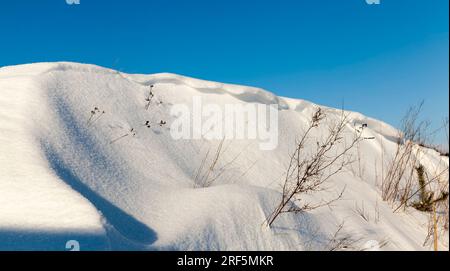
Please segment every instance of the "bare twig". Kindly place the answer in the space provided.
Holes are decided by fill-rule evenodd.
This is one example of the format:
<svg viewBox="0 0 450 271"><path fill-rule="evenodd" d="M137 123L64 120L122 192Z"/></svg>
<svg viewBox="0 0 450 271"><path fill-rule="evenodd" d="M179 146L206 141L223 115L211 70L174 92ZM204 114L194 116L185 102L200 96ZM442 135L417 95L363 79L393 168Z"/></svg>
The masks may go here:
<svg viewBox="0 0 450 271"><path fill-rule="evenodd" d="M275 209L267 218L265 223L270 227L280 214L292 212L297 213L310 210L328 205L341 198L343 191L337 198L317 204L303 203L301 196L307 194L323 190L323 184L329 179L340 172L345 166L349 165L352 161L347 154L362 138L362 129L357 132L349 145L342 146L342 140L344 135L344 131L348 123L348 115L342 112L339 120L331 124L328 128L328 133L321 142L316 141L316 148L312 154L304 155L304 149L309 140L309 136L313 129L318 128L325 115L320 107L314 113L311 118L310 124L297 143L294 153L290 156L290 160L285 179L283 183L281 200ZM341 149L336 148L341 145Z"/></svg>

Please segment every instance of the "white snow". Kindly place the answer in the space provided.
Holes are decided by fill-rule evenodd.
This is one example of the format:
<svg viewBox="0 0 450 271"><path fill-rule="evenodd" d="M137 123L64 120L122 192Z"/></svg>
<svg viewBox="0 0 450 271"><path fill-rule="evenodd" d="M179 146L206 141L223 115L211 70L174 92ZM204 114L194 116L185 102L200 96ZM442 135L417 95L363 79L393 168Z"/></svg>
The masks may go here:
<svg viewBox="0 0 450 271"><path fill-rule="evenodd" d="M351 117L353 125L369 124L363 135L376 139L362 142L360 146L362 177L348 169L331 179L329 185L334 192L346 186L343 198L330 209L326 207L303 214L283 214L271 229L261 225L279 200L283 176L297 136L306 128L308 119L316 105L307 101L279 97L263 89L204 81L172 74L130 75L92 65L65 63L41 63L0 68L0 249L39 249L64 250L66 240L79 240L81 249L186 250L324 250L341 222L345 221L342 233L352 235L361 250L375 241L387 243L384 250L430 250L429 246L422 246L427 233L427 216L411 208L393 214L393 207L381 200L379 185L383 155L392 156L395 150L397 130L383 122L352 112ZM279 105L279 146L271 151L260 151L257 140L226 140L217 168L225 166L227 170L210 188L194 188L194 177L209 149L213 153L220 142L216 140L172 140L169 129L173 116L169 114L171 105L181 103L191 105L194 95L201 96L204 102L220 105L258 103ZM423 150L421 159L425 166L433 169L448 166L448 159L430 150ZM152 83L154 85L155 101L147 112L144 100ZM106 113L89 125L90 112L95 107ZM367 221L355 213L355 205L363 206L371 219ZM333 198L333 192L323 192L308 196L312 199ZM143 125L148 120L153 123L165 120L169 124L163 127L154 125L149 129ZM127 133L133 127L137 136L128 136L111 144L113 140ZM340 110L323 107L328 115L337 117ZM448 249L448 239L441 242L441 249ZM324 130L314 132L318 137ZM353 128L348 126L348 137Z"/></svg>

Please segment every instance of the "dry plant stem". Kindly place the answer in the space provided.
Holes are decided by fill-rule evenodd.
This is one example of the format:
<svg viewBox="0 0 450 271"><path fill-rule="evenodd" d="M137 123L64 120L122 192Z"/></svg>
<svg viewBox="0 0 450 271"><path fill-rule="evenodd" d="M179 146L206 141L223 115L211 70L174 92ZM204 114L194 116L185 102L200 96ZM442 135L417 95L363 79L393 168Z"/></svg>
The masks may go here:
<svg viewBox="0 0 450 271"><path fill-rule="evenodd" d="M103 116L104 112L102 112L98 117L92 120L88 125L89 126L91 126L95 123ZM91 117L93 117L92 115ZM91 120L91 118L89 119Z"/></svg>
<svg viewBox="0 0 450 271"><path fill-rule="evenodd" d="M194 179L194 187L200 186L199 181L200 175L202 172L207 159L209 155L210 150L209 148L205 155L201 162L201 163L198 169Z"/></svg>
<svg viewBox="0 0 450 271"><path fill-rule="evenodd" d="M407 198L403 201L401 203L395 210L394 208L394 212L397 212L401 207L405 207L407 202L411 199L416 195L419 193L420 193L421 189L419 188L414 192ZM440 178L440 177L448 172L448 168L442 170L439 174L432 178L424 184L427 185L428 185Z"/></svg>
<svg viewBox="0 0 450 271"><path fill-rule="evenodd" d="M210 184L211 184L218 180L227 170L230 166L234 164L237 159L241 156L250 144L245 148L240 151L240 152L224 165L216 171L218 171L218 173L214 176L212 177L210 181L207 182ZM223 151L223 153L225 153L230 145L232 144L230 143Z"/></svg>
<svg viewBox="0 0 450 271"><path fill-rule="evenodd" d="M402 203L399 205L406 207L406 203L410 198L411 191L414 183L415 168L417 167L421 149L417 146L426 145L427 133L430 123L425 121L419 121L423 103L422 101L418 106L410 108L404 118L402 119L401 132L398 137L396 153L388 165L386 175L383 175L381 191L382 189L382 199L393 204L398 200Z"/></svg>
<svg viewBox="0 0 450 271"><path fill-rule="evenodd" d="M434 247L434 251L438 251L438 238L437 227L436 210L436 205L437 204L433 203L433 231Z"/></svg>
<svg viewBox="0 0 450 271"><path fill-rule="evenodd" d="M245 151L250 145L249 144L244 148L236 155L229 161L224 164L219 168L216 167L223 154L227 152L228 149L232 143L231 143L224 147L225 138L220 142L212 159L211 163L205 171L205 169L210 152L209 148L199 167L197 170L194 180L194 188L203 187L208 187L219 180L229 169ZM255 161L251 166L244 171L238 178L241 178L246 175L249 171L256 163ZM225 181L229 181L230 178L235 178L237 174L235 174L228 177Z"/></svg>
<svg viewBox="0 0 450 271"><path fill-rule="evenodd" d="M110 144L113 144L118 141L130 135L131 134L126 134L124 135L119 137L111 141Z"/></svg>
<svg viewBox="0 0 450 271"><path fill-rule="evenodd" d="M213 171L219 160L219 159L223 145L224 140L222 140L219 144L214 157L210 166L205 176L203 181L204 185L204 187L209 187L211 184L212 183L209 177Z"/></svg>
<svg viewBox="0 0 450 271"><path fill-rule="evenodd" d="M376 200L375 211L375 223L378 223L380 220L380 212L378 202L378 200Z"/></svg>
<svg viewBox="0 0 450 271"><path fill-rule="evenodd" d="M203 159L194 179L194 187L208 187L218 178L214 177L210 177L214 170L219 160L222 153L223 144L225 140L226 139L222 139L219 144L215 153L212 161L205 173L202 173L209 155L210 151L209 149L208 151Z"/></svg>
<svg viewBox="0 0 450 271"><path fill-rule="evenodd" d="M148 110L150 106L152 100L154 96L153 91L152 93L153 87L153 85L151 85L150 88L149 93L146 99L147 103L145 107L146 110Z"/></svg>
<svg viewBox="0 0 450 271"><path fill-rule="evenodd" d="M400 198L404 202L405 197L408 193L412 182L412 178L414 175L414 169L417 162L417 153L414 152L414 143L410 141L403 144L398 143L396 152L393 159L388 168L387 174L383 180L382 185L382 196L383 200L392 202ZM400 187L402 180L406 182L405 187L401 192L401 187Z"/></svg>
<svg viewBox="0 0 450 271"><path fill-rule="evenodd" d="M370 218L369 214L366 213L364 205L364 201L363 200L361 207L359 206L357 202L355 202L355 212L362 218L367 222L371 221L370 220Z"/></svg>
<svg viewBox="0 0 450 271"><path fill-rule="evenodd" d="M86 124L89 126L91 121L94 116L94 114L91 114Z"/></svg>
<svg viewBox="0 0 450 271"><path fill-rule="evenodd" d="M345 223L341 223L338 227L336 231L333 235L329 243L328 247L330 247L329 251L334 251L338 249L342 243L343 242L338 242L337 246L336 244L335 246L334 244L336 241L339 234L343 228L344 224Z"/></svg>
<svg viewBox="0 0 450 271"><path fill-rule="evenodd" d="M344 249L353 248L354 244L361 240L362 239L357 239L353 238L349 235L340 236L341 232L342 231L344 226L344 222L342 222L338 227L336 231L333 235L328 244L327 247L329 251L338 251Z"/></svg>
<svg viewBox="0 0 450 271"><path fill-rule="evenodd" d="M343 111L339 120L334 122L328 129L328 133L322 142L317 142L317 149L310 155L305 155L303 152L311 131L319 126L325 115L319 107L312 117L310 124L296 145L296 149L291 156L283 186L281 200L275 209L267 218L265 223L270 227L280 214L285 213L297 213L314 209L328 205L341 198L343 191L334 199L314 205L307 203L299 204L302 195L324 190L323 185L327 180L341 171L346 166L352 162L346 155L361 139L361 131L356 134L349 145L344 145L341 150L335 149L336 146L341 145L344 131L348 123L348 117Z"/></svg>

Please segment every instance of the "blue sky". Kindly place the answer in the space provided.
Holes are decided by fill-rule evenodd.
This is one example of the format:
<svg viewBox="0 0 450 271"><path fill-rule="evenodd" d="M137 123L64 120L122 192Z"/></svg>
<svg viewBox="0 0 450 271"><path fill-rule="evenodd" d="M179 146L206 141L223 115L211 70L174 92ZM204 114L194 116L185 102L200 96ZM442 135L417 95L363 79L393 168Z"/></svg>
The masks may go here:
<svg viewBox="0 0 450 271"><path fill-rule="evenodd" d="M424 115L438 126L449 111L449 63L448 0L381 0L381 5L367 5L365 0L168 0L80 0L80 5L67 5L65 0L2 0L0 4L0 66L45 61L72 61L97 64L131 73L171 72L204 79L263 87L279 95L305 99L321 104L354 110L396 125L408 107L425 99ZM442 136L436 140L443 142L446 137Z"/></svg>

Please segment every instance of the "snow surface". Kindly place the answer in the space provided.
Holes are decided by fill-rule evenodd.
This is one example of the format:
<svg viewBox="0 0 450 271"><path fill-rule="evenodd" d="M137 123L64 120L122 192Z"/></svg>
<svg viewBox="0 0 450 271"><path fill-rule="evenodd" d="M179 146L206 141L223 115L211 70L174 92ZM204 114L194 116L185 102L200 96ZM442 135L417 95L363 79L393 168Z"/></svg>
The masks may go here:
<svg viewBox="0 0 450 271"><path fill-rule="evenodd" d="M429 250L429 246L422 246L427 232L427 216L410 208L394 214L391 206L380 199L379 179L383 156L392 156L395 151L397 130L383 122L352 112L351 117L353 125L369 124L363 135L376 139L362 142L360 146L362 175L348 169L331 179L329 185L334 192L346 187L343 198L330 209L326 207L302 214L283 214L270 230L262 225L279 200L283 176L297 137L305 128L316 105L307 101L280 97L261 89L199 80L172 74L130 75L92 65L65 63L41 63L0 68L0 250L65 250L66 240L78 240L82 250L324 250L340 224L345 221L341 234L347 234L356 240L358 248L362 249L373 241L388 242L383 250ZM168 127L155 125L149 129L142 124L148 120L153 123L165 120L170 124L174 117L170 115L171 105L179 103L192 104L192 96L201 96L204 103L229 104L263 103L279 105L279 146L271 151L260 151L257 140L226 140L217 168L226 167L226 172L209 188L194 188L194 177L209 149L212 153L220 143L216 140L173 140ZM421 159L426 167L437 168L448 166L448 159L431 150L424 150ZM145 98L152 83L154 87L155 98L149 110L145 110ZM89 125L90 113L95 106L106 113ZM311 200L332 198L336 193L326 191L309 196ZM369 216L369 222L355 213L355 205L363 206ZM137 136L129 136L110 144L115 139L127 133L133 127ZM328 115L337 117L340 110L324 107ZM448 239L441 243L442 249L448 249ZM349 126L347 135L352 136L353 127ZM314 132L319 137L323 130Z"/></svg>

